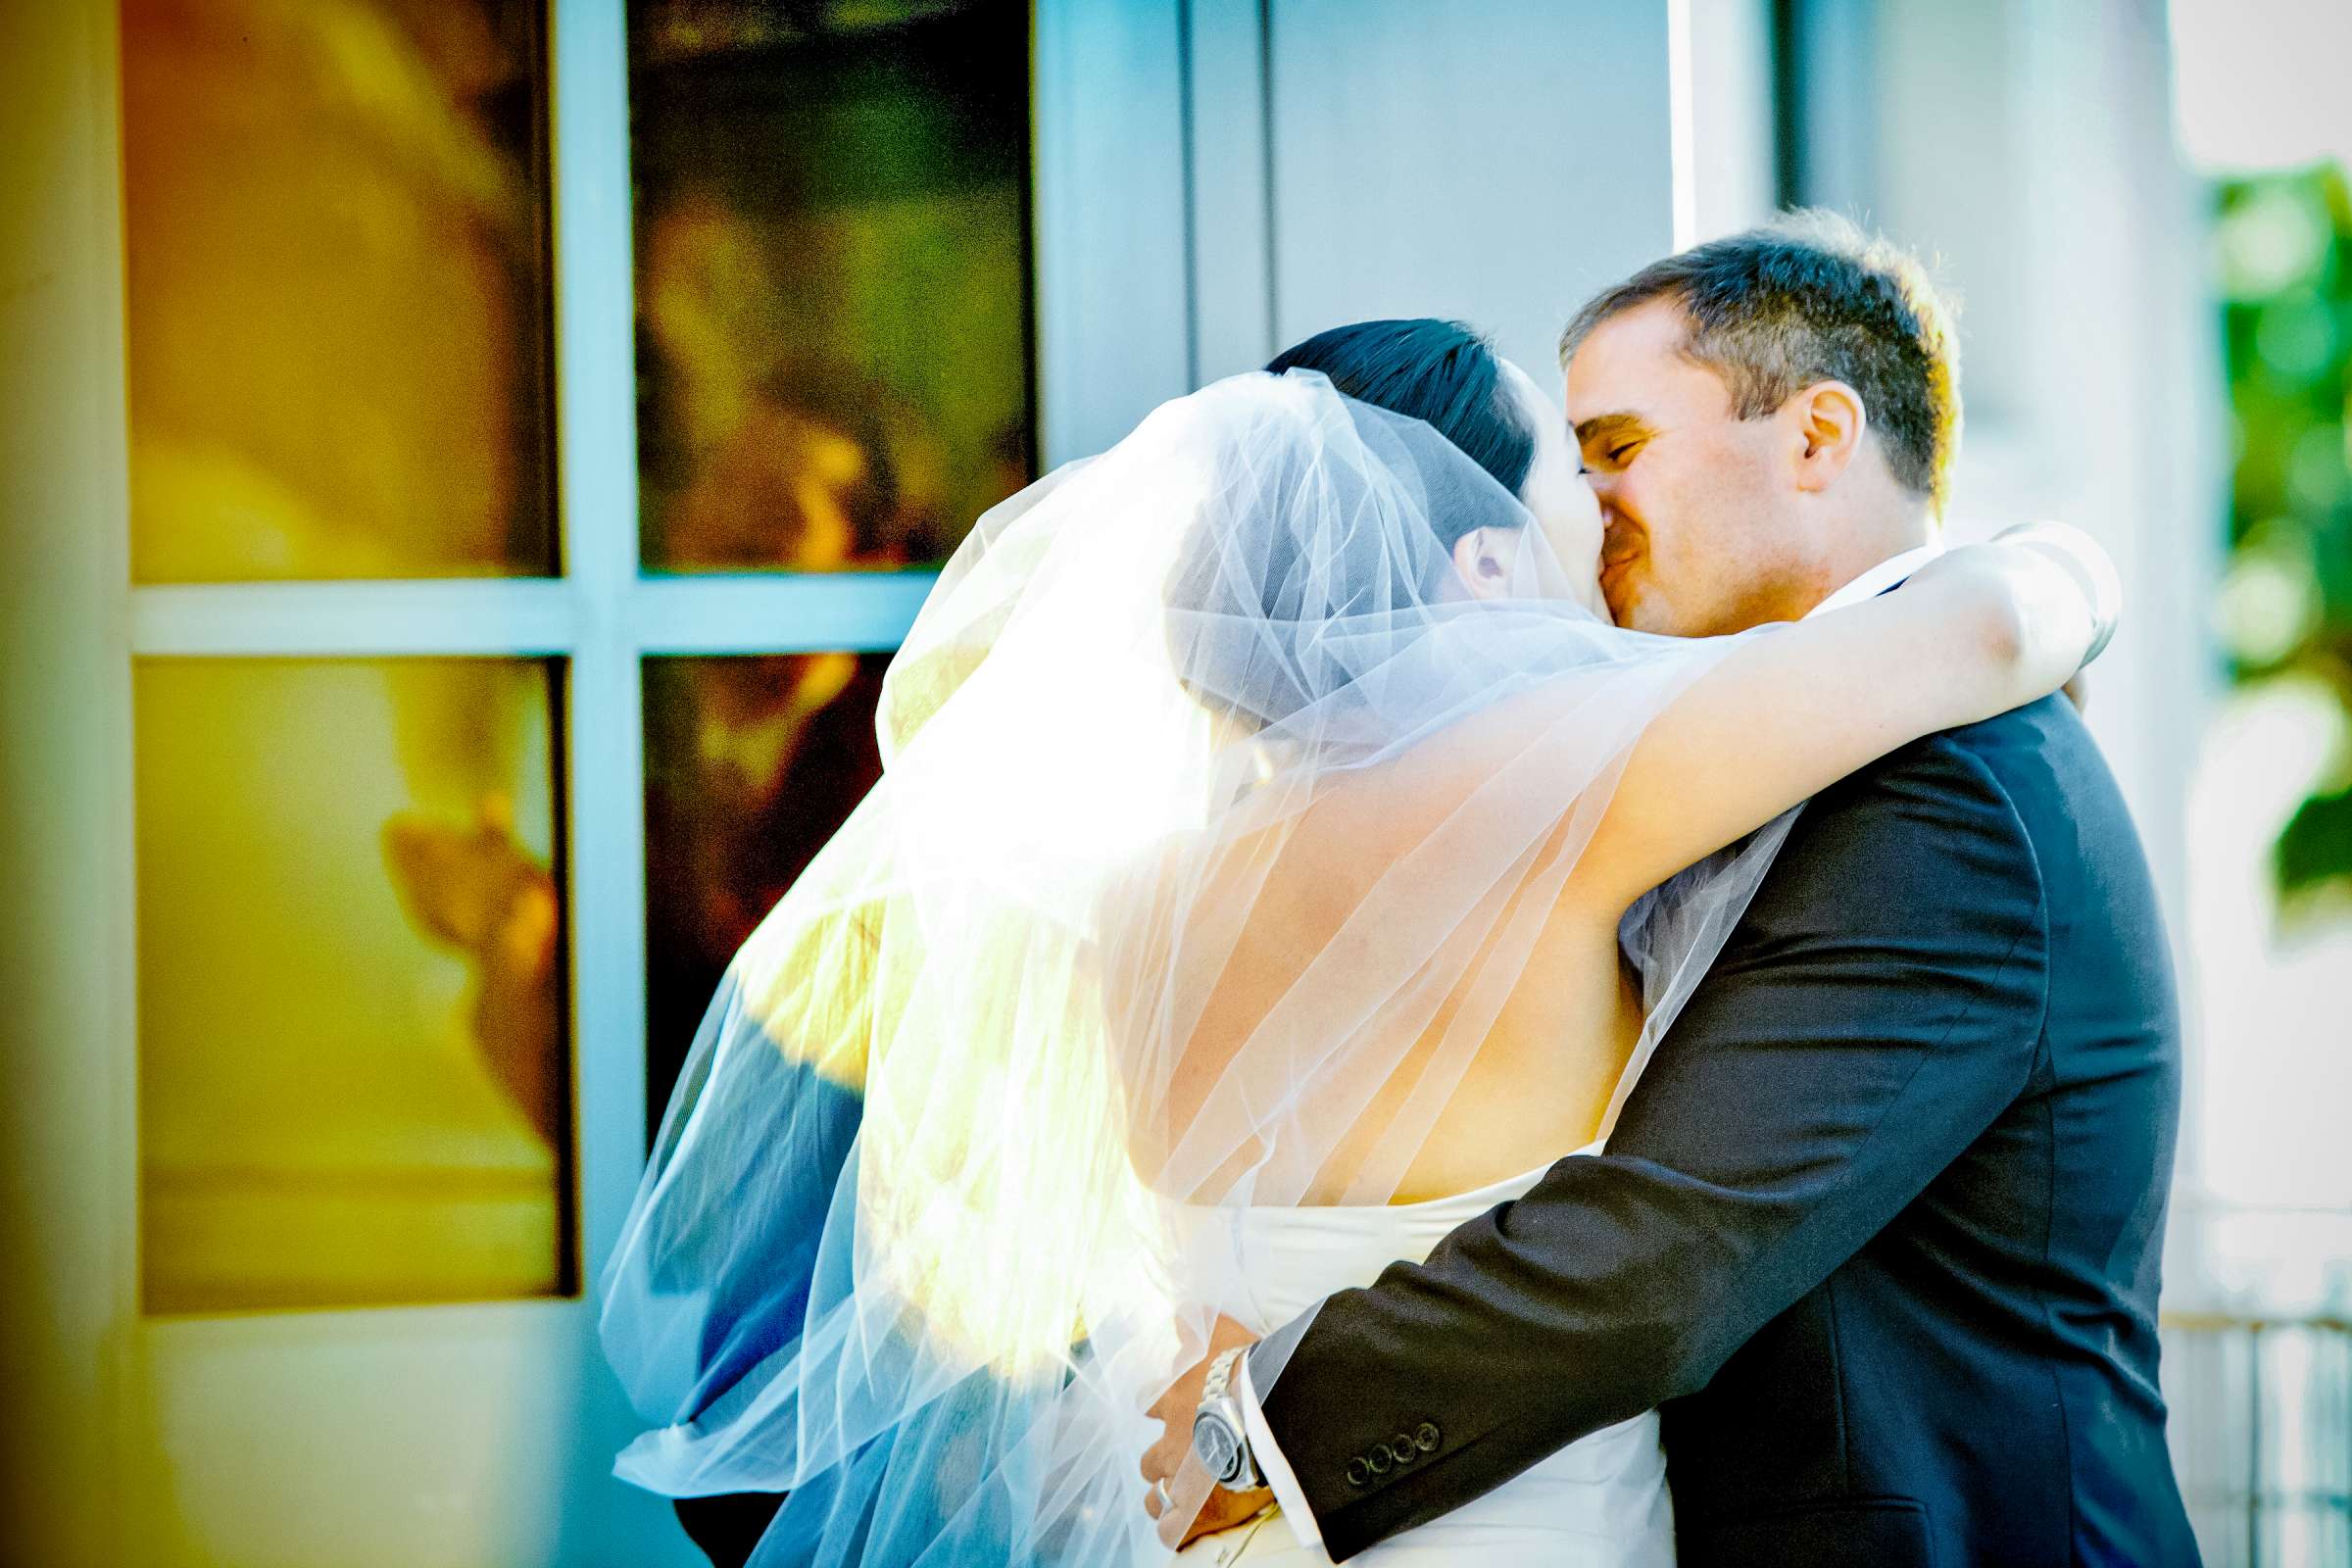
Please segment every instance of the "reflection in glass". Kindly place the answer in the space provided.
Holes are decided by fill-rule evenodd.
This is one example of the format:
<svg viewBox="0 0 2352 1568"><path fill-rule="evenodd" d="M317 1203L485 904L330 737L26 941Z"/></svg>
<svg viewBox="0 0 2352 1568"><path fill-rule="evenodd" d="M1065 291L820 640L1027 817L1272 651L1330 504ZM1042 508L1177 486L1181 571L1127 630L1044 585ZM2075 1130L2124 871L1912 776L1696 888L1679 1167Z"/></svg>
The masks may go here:
<svg viewBox="0 0 2352 1568"><path fill-rule="evenodd" d="M832 569L942 561L980 513L1032 474L1028 221L1028 6L914 0L652 0L629 7L638 291L643 559L652 570Z"/></svg>
<svg viewBox="0 0 2352 1568"><path fill-rule="evenodd" d="M571 1290L569 1093L553 744L555 670L537 661L416 659L396 661L148 660L135 671L143 1303L155 1313L536 1296Z"/></svg>
<svg viewBox="0 0 2352 1568"><path fill-rule="evenodd" d="M698 1024L735 952L881 775L873 719L890 655L827 653L796 656L652 659L645 665L648 935L648 1132L657 1127Z"/></svg>
<svg viewBox="0 0 2352 1568"><path fill-rule="evenodd" d="M535 0L123 0L122 51L133 577L143 583L547 573L554 570L541 10Z"/></svg>

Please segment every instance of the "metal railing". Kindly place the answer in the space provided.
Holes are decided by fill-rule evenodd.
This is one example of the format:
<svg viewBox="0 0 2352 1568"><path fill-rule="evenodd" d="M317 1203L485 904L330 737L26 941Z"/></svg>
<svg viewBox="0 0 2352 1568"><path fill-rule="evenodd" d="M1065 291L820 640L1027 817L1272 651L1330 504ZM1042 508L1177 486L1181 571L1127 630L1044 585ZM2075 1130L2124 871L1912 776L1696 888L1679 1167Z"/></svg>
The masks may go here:
<svg viewBox="0 0 2352 1568"><path fill-rule="evenodd" d="M2352 1320L2331 1316L2266 1316L2168 1312L2163 1321L2163 1363L2173 1457L2208 1568L2298 1568L2352 1564Z"/></svg>

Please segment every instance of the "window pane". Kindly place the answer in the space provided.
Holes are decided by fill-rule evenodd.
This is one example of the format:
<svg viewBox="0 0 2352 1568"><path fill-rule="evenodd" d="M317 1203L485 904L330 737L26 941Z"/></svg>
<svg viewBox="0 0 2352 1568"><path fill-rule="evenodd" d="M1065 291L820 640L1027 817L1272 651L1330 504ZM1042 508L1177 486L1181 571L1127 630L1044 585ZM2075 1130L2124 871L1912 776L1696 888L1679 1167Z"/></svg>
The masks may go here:
<svg viewBox="0 0 2352 1568"><path fill-rule="evenodd" d="M393 661L147 660L135 671L143 1297L151 1313L522 1297L571 1290L569 1092L554 751L556 671L537 661L433 659Z"/></svg>
<svg viewBox="0 0 2352 1568"><path fill-rule="evenodd" d="M534 0L363 0L256 6L245 0L123 0L122 39L133 578L145 582L466 576L555 571L541 6Z"/></svg>
<svg viewBox="0 0 2352 1568"><path fill-rule="evenodd" d="M638 294L643 560L652 570L831 569L932 563L944 559L980 512L1025 482L1032 472L1027 5L903 0L788 4L778 0L654 0L629 7Z"/></svg>
<svg viewBox="0 0 2352 1568"><path fill-rule="evenodd" d="M731 956L881 775L873 719L890 655L827 653L796 656L652 659L645 665L648 931L648 1133L657 1128L687 1049Z"/></svg>

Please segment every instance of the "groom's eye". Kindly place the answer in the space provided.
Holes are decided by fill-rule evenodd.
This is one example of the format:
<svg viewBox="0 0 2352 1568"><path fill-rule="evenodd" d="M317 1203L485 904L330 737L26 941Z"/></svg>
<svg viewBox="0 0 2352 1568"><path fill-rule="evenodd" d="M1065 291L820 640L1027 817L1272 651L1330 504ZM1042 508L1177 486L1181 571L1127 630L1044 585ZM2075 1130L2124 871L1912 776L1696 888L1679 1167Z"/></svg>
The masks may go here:
<svg viewBox="0 0 2352 1568"><path fill-rule="evenodd" d="M1629 415L1618 414L1597 416L1583 423L1578 429L1580 458L1584 461L1586 472L1592 473L1620 468L1637 456L1646 442L1646 435L1640 427L1640 422Z"/></svg>

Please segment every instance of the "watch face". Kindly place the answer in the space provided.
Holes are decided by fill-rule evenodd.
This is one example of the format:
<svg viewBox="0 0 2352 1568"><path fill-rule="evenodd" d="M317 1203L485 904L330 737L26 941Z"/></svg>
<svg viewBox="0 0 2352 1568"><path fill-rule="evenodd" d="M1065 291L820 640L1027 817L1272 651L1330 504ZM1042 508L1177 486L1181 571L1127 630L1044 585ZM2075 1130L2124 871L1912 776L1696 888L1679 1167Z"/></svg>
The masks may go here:
<svg viewBox="0 0 2352 1568"><path fill-rule="evenodd" d="M1196 1452L1212 1479L1222 1483L1231 1479L1239 1471L1241 1450L1238 1435L1224 1422L1211 1415L1198 1416L1193 1432L1193 1441Z"/></svg>

